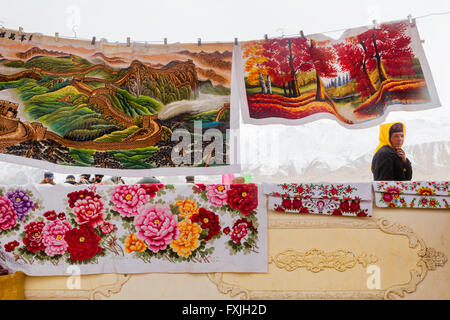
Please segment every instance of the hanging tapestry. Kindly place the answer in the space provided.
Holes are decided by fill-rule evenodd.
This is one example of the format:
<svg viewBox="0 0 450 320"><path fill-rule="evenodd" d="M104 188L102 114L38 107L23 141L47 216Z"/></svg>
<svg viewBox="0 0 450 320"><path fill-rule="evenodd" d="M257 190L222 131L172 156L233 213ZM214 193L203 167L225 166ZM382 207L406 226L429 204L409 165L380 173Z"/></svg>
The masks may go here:
<svg viewBox="0 0 450 320"><path fill-rule="evenodd" d="M277 124L296 125L325 118L333 119L346 128L362 128L372 126L383 122L389 111L405 111L426 109L440 106L436 90L415 22L402 21L346 30L338 41L321 34L289 38L278 38L244 42L239 59L241 73L238 77L243 118L246 123L257 124Z"/></svg>
<svg viewBox="0 0 450 320"><path fill-rule="evenodd" d="M96 173L120 176L209 174L218 170L222 173L239 172L239 166L230 157L230 153L237 154L237 139L230 141L231 132L238 128L238 118L230 105L233 43L148 45L135 43L129 44L113 44L104 40L93 42L82 40L66 39L4 30L0 34L0 160L69 173Z"/></svg>
<svg viewBox="0 0 450 320"><path fill-rule="evenodd" d="M265 202L261 200L260 188L254 184L233 184L213 185L193 184L175 185L149 184L151 185L81 186L57 186L41 185L13 187L0 186L0 263L11 272L20 271L32 276L51 275L67 275L68 267L79 266L81 274L110 273L185 272L267 272L267 227Z"/></svg>
<svg viewBox="0 0 450 320"><path fill-rule="evenodd" d="M449 209L450 201L450 196L449 181L432 182L426 181L415 181L411 182L397 181L380 181L372 183L375 194L375 202L377 207L400 208L414 208L437 209Z"/></svg>
<svg viewBox="0 0 450 320"><path fill-rule="evenodd" d="M268 209L278 212L293 213L317 214L362 217L372 216L372 192L370 183L290 183L278 184L266 183L263 185L264 193L269 196Z"/></svg>

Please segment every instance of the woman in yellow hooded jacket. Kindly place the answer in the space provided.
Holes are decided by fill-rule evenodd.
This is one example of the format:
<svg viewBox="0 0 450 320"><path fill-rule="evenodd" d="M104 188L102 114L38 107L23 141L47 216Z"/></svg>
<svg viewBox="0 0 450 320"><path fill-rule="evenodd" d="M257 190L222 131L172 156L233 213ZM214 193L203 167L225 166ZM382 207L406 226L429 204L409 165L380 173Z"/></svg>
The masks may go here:
<svg viewBox="0 0 450 320"><path fill-rule="evenodd" d="M372 162L371 168L375 181L400 181L411 180L412 176L412 171L411 162L406 157L406 155L402 148L405 134L405 128L404 124L400 122L392 123L380 125L380 135L379 137L380 143L375 152Z"/></svg>

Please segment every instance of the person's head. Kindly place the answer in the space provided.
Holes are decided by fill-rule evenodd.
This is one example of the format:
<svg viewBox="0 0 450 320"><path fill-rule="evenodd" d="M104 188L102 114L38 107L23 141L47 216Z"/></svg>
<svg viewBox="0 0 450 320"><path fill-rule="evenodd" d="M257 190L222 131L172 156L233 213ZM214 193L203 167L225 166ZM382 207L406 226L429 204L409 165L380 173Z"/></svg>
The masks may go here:
<svg viewBox="0 0 450 320"><path fill-rule="evenodd" d="M104 176L105 175L100 175L96 174L94 177L94 181L97 183L101 183Z"/></svg>
<svg viewBox="0 0 450 320"><path fill-rule="evenodd" d="M123 181L121 177L119 176L112 176L110 180L115 184L123 184Z"/></svg>
<svg viewBox="0 0 450 320"><path fill-rule="evenodd" d="M80 175L80 180L89 180L90 176L90 174L84 174Z"/></svg>
<svg viewBox="0 0 450 320"><path fill-rule="evenodd" d="M395 123L390 127L389 132L389 140L393 148L398 148L402 147L404 140L404 127L402 123Z"/></svg>
<svg viewBox="0 0 450 320"><path fill-rule="evenodd" d="M47 183L52 183L54 179L54 174L51 172L45 172L44 175L44 181Z"/></svg>
<svg viewBox="0 0 450 320"><path fill-rule="evenodd" d="M194 176L186 176L186 183L194 183L195 181L195 180Z"/></svg>
<svg viewBox="0 0 450 320"><path fill-rule="evenodd" d="M150 177L144 177L137 181L137 184L159 184L160 182L156 177L152 176Z"/></svg>
<svg viewBox="0 0 450 320"><path fill-rule="evenodd" d="M232 179L232 183L235 184L241 184L245 183L245 178L243 177L236 177Z"/></svg>
<svg viewBox="0 0 450 320"><path fill-rule="evenodd" d="M69 176L66 176L66 181L75 181L75 176L71 175L67 175Z"/></svg>

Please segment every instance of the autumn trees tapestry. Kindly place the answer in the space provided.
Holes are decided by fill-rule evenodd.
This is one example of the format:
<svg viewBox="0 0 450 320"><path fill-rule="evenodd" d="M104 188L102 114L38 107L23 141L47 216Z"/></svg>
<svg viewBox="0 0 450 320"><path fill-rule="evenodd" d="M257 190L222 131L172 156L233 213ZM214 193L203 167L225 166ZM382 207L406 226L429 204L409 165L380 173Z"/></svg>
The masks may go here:
<svg viewBox="0 0 450 320"><path fill-rule="evenodd" d="M227 158L230 149L229 134L236 127L230 101L233 43L205 44L152 44L136 43L124 44L59 38L4 30L0 34L0 160L45 168L61 172L82 173L99 173L123 176L189 174L205 174L219 169L222 173L233 172Z"/></svg>
<svg viewBox="0 0 450 320"><path fill-rule="evenodd" d="M243 113L244 121L254 124L299 124L323 118L337 119L341 125L351 128L368 127L382 122L390 110L416 110L440 106L433 80L423 50L415 22L401 21L367 27L347 30L338 41L320 34L290 38L281 38L244 42L242 46L242 61L244 72L245 92L240 92L244 107Z"/></svg>

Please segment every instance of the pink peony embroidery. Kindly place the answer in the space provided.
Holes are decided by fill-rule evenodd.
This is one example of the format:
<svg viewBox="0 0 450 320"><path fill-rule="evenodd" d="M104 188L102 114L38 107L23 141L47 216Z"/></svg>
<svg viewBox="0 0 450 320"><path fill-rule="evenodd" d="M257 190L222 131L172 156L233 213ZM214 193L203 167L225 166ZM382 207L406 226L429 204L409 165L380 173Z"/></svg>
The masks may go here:
<svg viewBox="0 0 450 320"><path fill-rule="evenodd" d="M104 205L102 201L98 198L88 196L83 199L76 200L73 210L76 216L77 222L81 225L86 223L94 228L99 225L103 223L103 213Z"/></svg>
<svg viewBox="0 0 450 320"><path fill-rule="evenodd" d="M241 239L248 235L249 230L248 227L246 223L241 223L235 226L234 225L233 231L230 236L232 241L236 243L240 243Z"/></svg>
<svg viewBox="0 0 450 320"><path fill-rule="evenodd" d="M115 204L114 209L118 211L123 217L132 217L137 215L138 208L146 204L149 200L149 196L144 188L140 187L140 185L121 185L115 187L111 197L111 201Z"/></svg>
<svg viewBox="0 0 450 320"><path fill-rule="evenodd" d="M109 222L104 222L100 227L101 231L105 234L108 234L116 230L117 230L117 226Z"/></svg>
<svg viewBox="0 0 450 320"><path fill-rule="evenodd" d="M51 222L45 226L42 232L43 238L42 242L45 247L45 253L49 256L54 256L58 254L62 254L66 252L68 245L65 239L65 233L71 229L70 224L66 221L56 220Z"/></svg>
<svg viewBox="0 0 450 320"><path fill-rule="evenodd" d="M208 199L211 204L215 206L220 207L226 204L227 202L227 191L229 190L229 186L227 185L213 184L211 185L207 185L206 188L207 193L206 194Z"/></svg>
<svg viewBox="0 0 450 320"><path fill-rule="evenodd" d="M9 199L3 196L0 196L0 231L10 229L16 226L17 224L17 216L15 211L13 207L13 205Z"/></svg>
<svg viewBox="0 0 450 320"><path fill-rule="evenodd" d="M159 205L147 204L139 209L138 215L135 216L134 223L140 239L144 240L149 250L156 252L166 249L171 242L179 237L179 231L177 228L177 216L171 213L170 208Z"/></svg>

